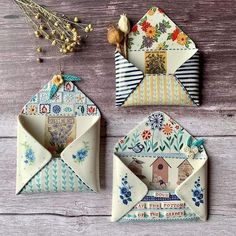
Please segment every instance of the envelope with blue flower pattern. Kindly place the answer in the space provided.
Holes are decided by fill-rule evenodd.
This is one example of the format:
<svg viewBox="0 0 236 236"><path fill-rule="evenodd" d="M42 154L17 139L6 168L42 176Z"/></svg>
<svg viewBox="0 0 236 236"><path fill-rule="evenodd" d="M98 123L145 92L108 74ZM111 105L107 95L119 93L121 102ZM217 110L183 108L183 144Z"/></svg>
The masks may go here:
<svg viewBox="0 0 236 236"><path fill-rule="evenodd" d="M17 161L16 194L28 193L51 192L75 192L79 191L96 192L99 190L99 151L100 129L100 112L96 105L83 93L73 83L81 79L72 75L64 74L66 75L57 75L27 102L18 118L17 149Z"/></svg>
<svg viewBox="0 0 236 236"><path fill-rule="evenodd" d="M172 220L207 220L207 155L203 146L203 140L194 138L179 124L164 113L159 111L150 115L142 122L124 137L115 145L113 161L113 186L112 209L112 221L149 221Z"/></svg>
<svg viewBox="0 0 236 236"><path fill-rule="evenodd" d="M116 106L154 105L186 105L188 106L199 105L199 54L196 46L192 39L187 35L160 9L156 7L152 7L133 27L131 31L128 35L127 48L128 46L128 58L125 58L120 52L116 51L115 56L116 84Z"/></svg>

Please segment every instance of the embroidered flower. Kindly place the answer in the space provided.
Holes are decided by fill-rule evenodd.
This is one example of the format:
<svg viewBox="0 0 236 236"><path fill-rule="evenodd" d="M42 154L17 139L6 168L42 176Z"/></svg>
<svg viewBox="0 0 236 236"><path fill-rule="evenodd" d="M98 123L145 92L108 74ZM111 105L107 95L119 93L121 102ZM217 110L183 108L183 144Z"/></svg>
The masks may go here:
<svg viewBox="0 0 236 236"><path fill-rule="evenodd" d="M200 181L200 177L198 177L198 178L194 183L194 188L192 190L192 196L193 194L192 200L193 200L195 205L198 207L201 206L199 205L204 203L203 197L204 199L203 191L204 193L204 189L201 186Z"/></svg>
<svg viewBox="0 0 236 236"><path fill-rule="evenodd" d="M144 141L145 140L149 140L151 138L151 134L150 130L144 130L141 135Z"/></svg>
<svg viewBox="0 0 236 236"><path fill-rule="evenodd" d="M128 205L128 203L132 201L131 195L132 197L131 188L132 188L128 183L127 178L127 174L122 178L121 185L119 188L120 190L120 199L121 199L123 204Z"/></svg>
<svg viewBox="0 0 236 236"><path fill-rule="evenodd" d="M187 146L184 149L185 154L186 152L187 157L191 159L195 157L195 155L199 152L199 148L203 145L204 141L203 139L197 139L193 141L193 138L190 136L187 142Z"/></svg>
<svg viewBox="0 0 236 236"><path fill-rule="evenodd" d="M36 106L34 105L30 105L28 108L28 109L29 114L33 115L31 114L36 114L37 110Z"/></svg>
<svg viewBox="0 0 236 236"><path fill-rule="evenodd" d="M150 125L152 130L158 129L161 130L163 125L164 117L162 113L154 113L148 117L148 123L147 121L146 125Z"/></svg>
<svg viewBox="0 0 236 236"><path fill-rule="evenodd" d="M151 8L148 12L148 13L150 16L154 15L155 12L153 8Z"/></svg>
<svg viewBox="0 0 236 236"><path fill-rule="evenodd" d="M171 35L172 42L173 41L175 41L176 40L178 35L179 35L180 31L179 28L176 28Z"/></svg>
<svg viewBox="0 0 236 236"><path fill-rule="evenodd" d="M96 114L96 107L94 106L88 106L87 111L88 114Z"/></svg>
<svg viewBox="0 0 236 236"><path fill-rule="evenodd" d="M61 109L62 108L58 105L54 105L52 109L54 113L58 114L59 112L60 114Z"/></svg>
<svg viewBox="0 0 236 236"><path fill-rule="evenodd" d="M182 32L178 34L177 39L177 43L183 46L187 43L187 40L188 36Z"/></svg>
<svg viewBox="0 0 236 236"><path fill-rule="evenodd" d="M88 147L88 142L84 142L84 147L80 149L80 150L75 153L77 154L72 155L72 157L75 161L79 163L83 162L88 155L89 145Z"/></svg>
<svg viewBox="0 0 236 236"><path fill-rule="evenodd" d="M148 48L152 47L152 46L154 42L155 41L151 38L147 37L144 36L143 39L143 43L144 47Z"/></svg>
<svg viewBox="0 0 236 236"><path fill-rule="evenodd" d="M154 37L156 33L156 29L152 26L149 26L146 30L146 33L147 37L151 38L155 38Z"/></svg>
<svg viewBox="0 0 236 236"><path fill-rule="evenodd" d="M56 85L56 86L60 86L63 82L63 79L61 75L54 75L52 81L52 83Z"/></svg>
<svg viewBox="0 0 236 236"><path fill-rule="evenodd" d="M160 24L159 22L159 29L162 33L166 33L166 28L165 24L161 22Z"/></svg>
<svg viewBox="0 0 236 236"><path fill-rule="evenodd" d="M164 124L162 130L164 134L168 136L172 134L173 128L169 123L165 123L167 124Z"/></svg>
<svg viewBox="0 0 236 236"><path fill-rule="evenodd" d="M138 28L138 25L136 24L132 27L131 32L137 32Z"/></svg>
<svg viewBox="0 0 236 236"><path fill-rule="evenodd" d="M144 21L141 25L142 30L146 32L149 26L150 28L151 24L149 22L145 21Z"/></svg>
<svg viewBox="0 0 236 236"><path fill-rule="evenodd" d="M25 144L26 149L25 154L25 161L23 161L27 164L32 164L35 160L35 155L33 150L29 145Z"/></svg>

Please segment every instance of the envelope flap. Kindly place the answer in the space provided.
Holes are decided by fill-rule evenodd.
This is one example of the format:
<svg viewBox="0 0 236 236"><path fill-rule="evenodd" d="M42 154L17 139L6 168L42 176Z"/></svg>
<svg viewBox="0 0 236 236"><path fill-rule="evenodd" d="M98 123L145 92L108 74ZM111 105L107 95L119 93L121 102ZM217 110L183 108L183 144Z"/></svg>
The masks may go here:
<svg viewBox="0 0 236 236"><path fill-rule="evenodd" d="M61 154L61 157L65 162L80 178L81 180L95 192L99 191L99 161L98 157L99 149L99 142L98 142L100 135L100 117L94 117L89 121L81 121L85 123L84 126L86 127L85 131L80 134L78 138L74 140L71 144L67 146ZM78 119L77 123L79 122Z"/></svg>
<svg viewBox="0 0 236 236"><path fill-rule="evenodd" d="M17 133L18 131L17 137L18 135L17 144L17 170L16 191L17 195L31 178L43 167L50 161L51 157L51 153L44 147L29 133L25 127L28 124L24 122L24 115L19 115L18 120L18 128Z"/></svg>
<svg viewBox="0 0 236 236"><path fill-rule="evenodd" d="M198 169L196 169L190 177L184 181L181 185L176 188L176 195L181 199L199 216L201 220L205 221L207 218L207 157L203 158Z"/></svg>
<svg viewBox="0 0 236 236"><path fill-rule="evenodd" d="M143 197L147 194L148 190L146 185L134 174L130 170L119 158L118 156L114 154L113 161L113 186L112 209L112 221L117 221L121 218L133 208L137 203L141 201Z"/></svg>
<svg viewBox="0 0 236 236"><path fill-rule="evenodd" d="M194 49L196 48L194 42L174 23L161 9L156 7L151 7L148 11L134 26L128 36L128 45L129 51L138 50L147 50L160 49L183 50Z"/></svg>

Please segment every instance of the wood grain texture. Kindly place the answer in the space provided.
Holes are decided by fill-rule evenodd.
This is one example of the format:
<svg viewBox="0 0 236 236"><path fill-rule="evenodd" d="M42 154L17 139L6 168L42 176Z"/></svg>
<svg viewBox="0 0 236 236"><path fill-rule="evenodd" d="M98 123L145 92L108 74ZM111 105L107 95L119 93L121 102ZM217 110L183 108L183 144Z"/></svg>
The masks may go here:
<svg viewBox="0 0 236 236"><path fill-rule="evenodd" d="M48 44L43 44L48 49L44 57L46 62L40 65L35 62L36 54L34 50L40 42L34 38L18 8L10 0L1 0L0 9L0 118L0 235L136 235L151 235L156 232L160 235L235 235L236 227L236 206L235 202L236 188L235 180L236 176L236 78L236 2L232 0L196 0L158 1L158 5L194 40L200 50L203 64L202 71L202 106L198 108L192 107L145 107L115 108L114 48L106 43L106 27L112 22L117 22L120 14L126 11L134 24L146 11L149 7L155 5L156 1L131 0L127 1L117 0L113 1L103 0L38 0L38 2L58 11L66 13L73 16L77 15L88 22L93 23L95 29L80 52L74 55L61 57L53 50L49 49ZM155 223L122 224L110 223L112 178L112 152L115 142L150 113L157 110L161 110L167 113L194 135L206 139L206 148L210 158L209 173L209 221L202 223L173 222L170 228L170 223ZM25 102L45 84L59 68L59 62L63 65L64 72L77 74L84 79L78 85L99 107L103 115L101 146L101 177L102 189L99 194L62 194L15 196L16 132L16 117Z"/></svg>

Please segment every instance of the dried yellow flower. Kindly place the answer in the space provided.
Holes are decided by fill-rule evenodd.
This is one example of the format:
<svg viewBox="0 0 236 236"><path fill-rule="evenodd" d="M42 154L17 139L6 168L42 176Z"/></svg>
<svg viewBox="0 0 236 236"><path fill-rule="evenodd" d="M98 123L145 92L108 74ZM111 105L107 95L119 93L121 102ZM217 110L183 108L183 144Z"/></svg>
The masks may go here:
<svg viewBox="0 0 236 236"><path fill-rule="evenodd" d="M57 44L56 40L53 40L51 44L54 46Z"/></svg>
<svg viewBox="0 0 236 236"><path fill-rule="evenodd" d="M63 79L61 75L54 75L52 79L52 83L58 86L59 86L63 83Z"/></svg>
<svg viewBox="0 0 236 236"><path fill-rule="evenodd" d="M78 23L79 22L79 18L77 17L75 17L74 20L75 23Z"/></svg>
<svg viewBox="0 0 236 236"><path fill-rule="evenodd" d="M41 51L42 53L42 48L40 47L39 47L35 50L40 53Z"/></svg>

